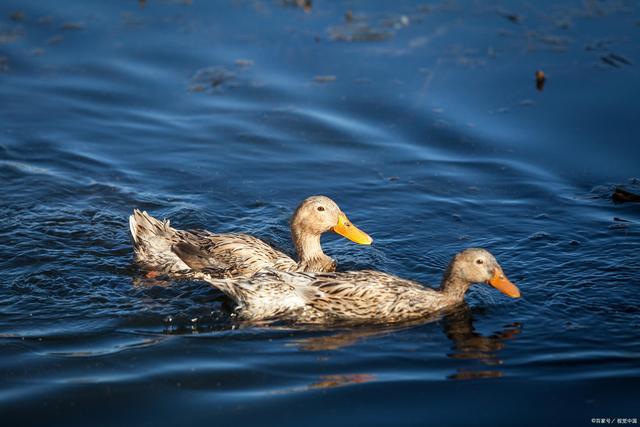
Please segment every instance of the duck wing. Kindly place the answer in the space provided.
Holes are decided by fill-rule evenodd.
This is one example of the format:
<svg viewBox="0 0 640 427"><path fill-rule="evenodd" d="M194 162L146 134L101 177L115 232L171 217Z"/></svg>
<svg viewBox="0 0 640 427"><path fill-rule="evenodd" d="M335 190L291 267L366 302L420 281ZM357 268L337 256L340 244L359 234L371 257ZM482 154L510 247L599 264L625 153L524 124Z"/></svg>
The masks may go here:
<svg viewBox="0 0 640 427"><path fill-rule="evenodd" d="M172 252L176 254L192 271L202 271L206 270L210 275L224 277L225 275L233 270L231 266L223 262L218 258L211 256L210 252L206 250L201 246L196 245L188 241L180 241L171 246Z"/></svg>
<svg viewBox="0 0 640 427"><path fill-rule="evenodd" d="M304 309L306 302L304 293L306 289L306 282L314 280L303 273L287 273L272 269L259 272L250 278L244 277L220 278L215 270L205 269L194 273L195 278L205 281L223 292L237 304L236 311L246 320L291 319L294 313ZM284 275L291 274L291 277L279 275ZM288 280L283 280L284 276Z"/></svg>
<svg viewBox="0 0 640 427"><path fill-rule="evenodd" d="M438 310L441 299L438 292L430 288L426 288L415 282L407 280L382 272L366 270L350 272L314 274L313 280L303 283L297 278L298 293L305 301L306 305L314 310L316 315L307 320L312 322L323 321L330 319L349 321L372 321L380 323L404 321L423 316L425 312ZM323 316L316 316L320 312Z"/></svg>
<svg viewBox="0 0 640 427"><path fill-rule="evenodd" d="M233 277L240 276L249 277L262 270L269 268L288 270L294 270L298 265L292 258L268 245L263 241L250 235L233 233L225 234L216 234L205 231L192 231L190 239L177 242L171 248L172 252L178 256L181 260L193 270L207 270L212 277Z"/></svg>

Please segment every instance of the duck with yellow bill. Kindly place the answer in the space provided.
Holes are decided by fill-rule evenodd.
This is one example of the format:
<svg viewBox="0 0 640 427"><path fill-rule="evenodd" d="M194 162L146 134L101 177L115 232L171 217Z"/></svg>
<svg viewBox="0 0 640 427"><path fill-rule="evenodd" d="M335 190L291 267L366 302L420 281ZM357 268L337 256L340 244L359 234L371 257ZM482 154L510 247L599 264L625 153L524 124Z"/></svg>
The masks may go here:
<svg viewBox="0 0 640 427"><path fill-rule="evenodd" d="M335 271L336 261L324 254L320 242L321 234L332 231L358 244L370 245L372 241L371 237L353 225L335 202L326 196L313 196L304 200L295 211L291 223L291 231L293 242L299 257L297 261L254 236L238 233L214 233L204 230L179 230L170 226L169 220L159 221L144 211L134 210L129 222L136 260L147 272L147 277L154 277L160 274L168 274L177 277L188 277L193 271L206 269L210 278L249 276L268 268L285 271L322 272ZM187 264L183 259L190 259Z"/></svg>

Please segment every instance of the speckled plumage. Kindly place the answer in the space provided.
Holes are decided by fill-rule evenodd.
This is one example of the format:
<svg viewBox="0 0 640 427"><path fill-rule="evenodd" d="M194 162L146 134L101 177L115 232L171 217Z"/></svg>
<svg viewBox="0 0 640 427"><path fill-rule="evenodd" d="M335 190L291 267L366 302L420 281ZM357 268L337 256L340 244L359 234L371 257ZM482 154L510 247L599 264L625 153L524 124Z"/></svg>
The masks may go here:
<svg viewBox="0 0 640 427"><path fill-rule="evenodd" d="M217 234L204 230L179 230L170 226L169 220L159 221L146 212L135 210L130 217L130 229L133 242L136 261L146 270L168 274L177 277L190 277L193 271L207 269L209 276L218 278L244 276L249 277L258 272L268 268L285 271L335 271L336 262L324 254L320 245L320 235L332 229L339 222L338 216L346 217L332 200L323 196L314 196L303 201L294 214L291 226L294 243L300 258L299 262L255 237L246 234L234 233Z"/></svg>
<svg viewBox="0 0 640 427"><path fill-rule="evenodd" d="M442 309L461 303L471 283L488 282L496 275L505 280L502 270L491 254L483 249L468 249L456 255L449 266L439 289L426 288L418 283L385 273L371 270L333 273L310 273L288 272L272 270L259 273L251 278L217 279L204 270L197 273L196 278L207 281L230 297L237 305L238 316L246 320L288 320L300 323L329 323L339 321L377 323L390 323L420 319Z"/></svg>
<svg viewBox="0 0 640 427"><path fill-rule="evenodd" d="M298 265L292 258L270 246L258 238L246 234L232 233L218 234L203 230L193 230L185 231L172 228L168 220L158 221L145 212L135 210L131 221L136 260L145 270L158 271L175 276L188 275L194 269L206 268L211 276L218 277L250 276L265 268L274 268L289 271L295 271ZM191 265L184 262L181 256L187 260Z"/></svg>

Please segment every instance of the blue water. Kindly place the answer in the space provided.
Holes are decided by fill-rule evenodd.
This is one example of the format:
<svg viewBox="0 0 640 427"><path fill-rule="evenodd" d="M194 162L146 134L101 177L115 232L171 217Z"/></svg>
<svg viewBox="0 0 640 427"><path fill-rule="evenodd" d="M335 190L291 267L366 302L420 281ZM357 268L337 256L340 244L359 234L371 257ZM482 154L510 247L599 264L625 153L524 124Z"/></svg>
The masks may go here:
<svg viewBox="0 0 640 427"><path fill-rule="evenodd" d="M619 186L640 194L640 10L634 1L499 2L314 1L306 11L294 1L117 1L109 2L6 0L0 4L0 410L5 425L272 425L276 426L375 425L593 425L592 418L640 418L640 203L613 204L610 193ZM204 283L146 280L133 264L126 217L137 207L180 226L252 233L291 253L288 220L297 203L312 194L326 194L337 201L353 222L376 239L372 247L357 246L335 236L324 237L323 245L344 270L374 268L435 285L452 254L472 245L490 248L524 297L516 301L478 285L467 294L467 306L434 321L400 327L327 330L236 325L223 309L224 296ZM533 74L541 69L548 78L538 91Z"/></svg>

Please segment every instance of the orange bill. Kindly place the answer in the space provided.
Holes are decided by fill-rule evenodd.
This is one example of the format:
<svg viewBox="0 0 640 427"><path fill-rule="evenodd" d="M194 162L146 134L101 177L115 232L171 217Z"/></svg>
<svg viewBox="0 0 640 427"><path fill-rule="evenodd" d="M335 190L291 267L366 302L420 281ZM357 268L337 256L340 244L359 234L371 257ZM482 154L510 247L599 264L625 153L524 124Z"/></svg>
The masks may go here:
<svg viewBox="0 0 640 427"><path fill-rule="evenodd" d="M352 224L348 219L344 213L340 212L338 216L338 223L333 227L333 231L354 242L360 244L366 245L370 245L373 240L370 236L359 229Z"/></svg>
<svg viewBox="0 0 640 427"><path fill-rule="evenodd" d="M498 266L495 270L493 277L489 280L489 284L503 293L508 296L514 298L520 298L520 292L518 288L512 283L507 279L502 270Z"/></svg>

